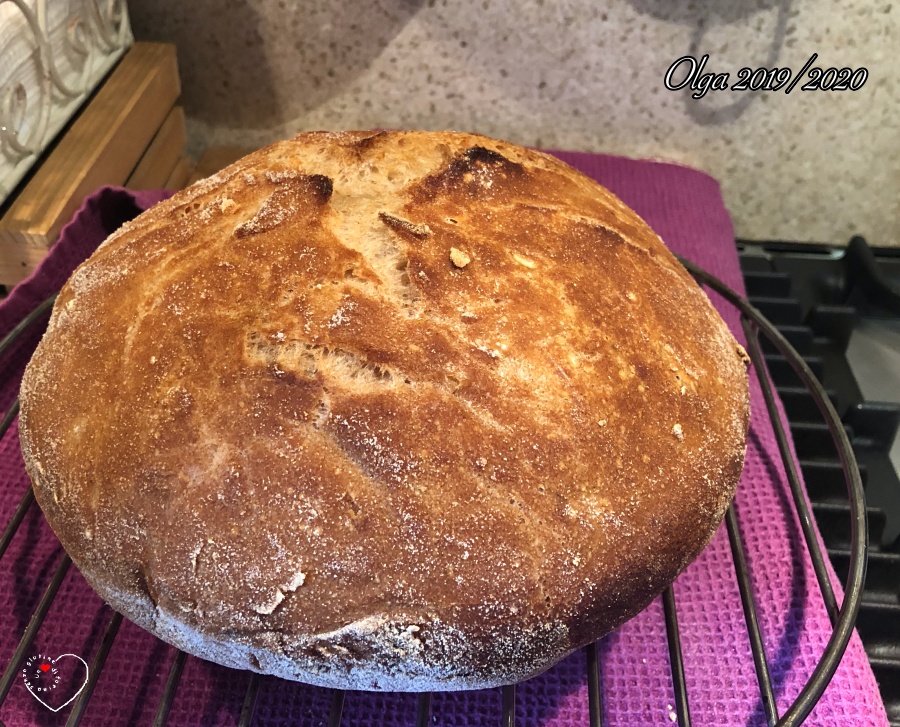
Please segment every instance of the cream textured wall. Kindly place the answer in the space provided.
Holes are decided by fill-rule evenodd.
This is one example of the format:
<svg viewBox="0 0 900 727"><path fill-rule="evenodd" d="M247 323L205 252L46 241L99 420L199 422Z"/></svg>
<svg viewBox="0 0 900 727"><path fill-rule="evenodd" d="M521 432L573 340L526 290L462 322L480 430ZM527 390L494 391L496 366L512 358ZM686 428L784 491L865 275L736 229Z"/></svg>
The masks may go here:
<svg viewBox="0 0 900 727"><path fill-rule="evenodd" d="M216 144L258 145L309 128L401 127L466 129L533 145L667 158L705 169L720 180L739 236L837 242L861 232L874 244L900 245L900 4L886 0L609 0L370 0L366 2L261 0L220 3L209 0L130 0L135 37L177 42L193 150ZM663 88L668 65L682 55L710 53L707 71L729 72L732 84L740 67L789 67L798 73L813 51L820 55L815 65L869 69L868 80L860 91L774 92L711 92L701 100Z"/></svg>

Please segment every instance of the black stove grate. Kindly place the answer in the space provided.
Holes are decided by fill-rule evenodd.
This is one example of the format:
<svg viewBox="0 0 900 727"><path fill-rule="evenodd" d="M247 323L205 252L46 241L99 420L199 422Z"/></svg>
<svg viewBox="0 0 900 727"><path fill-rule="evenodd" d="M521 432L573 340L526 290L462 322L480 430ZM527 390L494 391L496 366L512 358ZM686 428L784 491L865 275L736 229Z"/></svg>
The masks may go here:
<svg viewBox="0 0 900 727"><path fill-rule="evenodd" d="M739 309L753 366L761 384L800 519L803 538L809 550L833 631L820 660L804 688L784 715L778 716L744 550L733 505L727 511L726 522L761 698L769 726L794 727L801 724L819 699L833 675L850 639L862 597L867 555L867 524L863 485L848 435L827 393L817 381L812 368L794 350L787 335L782 335L757 309L713 277L685 261L685 265L700 284L709 287ZM776 404L773 389L763 362L772 366L773 356L763 352L771 349L799 376L805 391L824 419L821 431L831 437L831 457L836 449L846 504L845 599L838 607L797 471ZM678 726L690 727L691 722L674 591L670 586L662 595ZM64 554L0 681L0 702L1 706L72 562ZM80 724L123 617L117 613L109 621L100 646L90 665L88 683L73 705L66 726L73 727ZM602 727L601 674L596 643L583 649L587 662L590 727ZM178 650L171 665L153 725L163 727L179 683L187 655ZM29 487L0 538L0 559L35 497ZM261 677L251 673L238 723L243 727L251 725ZM54 300L49 298L0 342L1 355L27 327L44 318ZM515 727L516 685L502 688L502 727ZM330 727L340 727L346 693L334 691L327 722ZM416 726L430 725L432 697L426 693L418 697ZM770 315L786 317L794 324L793 305L770 304ZM18 399L0 422L0 437L5 434L18 412ZM763 333L765 344L761 346L757 333ZM832 485L838 491L837 474Z"/></svg>
<svg viewBox="0 0 900 727"><path fill-rule="evenodd" d="M900 727L900 536L900 480L888 457L900 424L900 403L865 400L847 357L851 334L861 319L900 322L900 248L870 248L862 237L854 237L845 249L824 245L738 240L739 255L750 302L767 314L817 374L840 416L856 456L870 506L866 509L870 538L868 564L857 627L880 688L891 726ZM799 385L780 354L764 344L765 359L790 422L800 465L828 555L840 579L848 575L851 558L848 525L849 510L841 467L807 391Z"/></svg>

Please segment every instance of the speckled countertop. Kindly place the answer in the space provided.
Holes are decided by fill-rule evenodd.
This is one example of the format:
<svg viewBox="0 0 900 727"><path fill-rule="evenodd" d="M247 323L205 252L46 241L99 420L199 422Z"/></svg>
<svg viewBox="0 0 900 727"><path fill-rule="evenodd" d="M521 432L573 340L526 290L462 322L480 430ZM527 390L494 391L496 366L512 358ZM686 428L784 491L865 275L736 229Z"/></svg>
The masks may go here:
<svg viewBox="0 0 900 727"><path fill-rule="evenodd" d="M259 145L304 129L392 127L470 130L531 145L670 159L706 170L720 180L739 236L843 243L854 233L864 234L872 244L900 246L900 7L886 0L698 0L678 3L667 0L454 0L377 0L355 3L328 0L235 2L226 7L213 1L131 0L129 6L136 38L177 42L192 151L219 144ZM665 72L678 57L710 55L704 72L727 73L732 86L741 67L789 68L798 73L814 51L819 56L814 66L869 70L861 90L800 92L807 75L791 92L712 91L700 99L664 87Z"/></svg>

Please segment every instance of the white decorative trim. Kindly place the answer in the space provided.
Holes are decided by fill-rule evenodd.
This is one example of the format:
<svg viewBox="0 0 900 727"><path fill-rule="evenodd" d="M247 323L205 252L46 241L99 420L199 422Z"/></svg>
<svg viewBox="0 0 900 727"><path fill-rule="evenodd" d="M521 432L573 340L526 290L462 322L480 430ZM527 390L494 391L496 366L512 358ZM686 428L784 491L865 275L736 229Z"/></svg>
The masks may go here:
<svg viewBox="0 0 900 727"><path fill-rule="evenodd" d="M133 41L125 0L71 0L67 2L40 0L0 0L0 202L4 201L60 130Z"/></svg>

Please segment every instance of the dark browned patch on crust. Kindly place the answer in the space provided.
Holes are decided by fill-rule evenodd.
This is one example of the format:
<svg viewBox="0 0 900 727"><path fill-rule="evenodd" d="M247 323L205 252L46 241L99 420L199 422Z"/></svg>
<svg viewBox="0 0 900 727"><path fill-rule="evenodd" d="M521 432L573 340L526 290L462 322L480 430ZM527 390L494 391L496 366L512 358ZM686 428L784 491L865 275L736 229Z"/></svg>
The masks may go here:
<svg viewBox="0 0 900 727"><path fill-rule="evenodd" d="M375 146L378 141L388 134L382 130L373 134L356 139L352 144L352 146L361 152L369 151Z"/></svg>
<svg viewBox="0 0 900 727"><path fill-rule="evenodd" d="M297 215L300 210L311 207L322 207L327 204L333 194L333 182L329 177L320 174L308 175L299 174L295 176L286 176L276 181L277 187L270 197L261 206L255 216L235 229L235 236L242 238L267 232L285 223Z"/></svg>
<svg viewBox="0 0 900 727"><path fill-rule="evenodd" d="M415 197L423 199L439 195L449 189L460 189L470 196L484 196L485 192L494 192L511 178L520 178L528 174L522 165L507 158L498 152L479 146L472 146L453 158L445 168L425 178L412 192Z"/></svg>
<svg viewBox="0 0 900 727"><path fill-rule="evenodd" d="M327 203L330 199L333 193L333 181L327 176L319 174L316 174L300 178L307 180L309 188L315 196L316 200L321 204Z"/></svg>
<svg viewBox="0 0 900 727"><path fill-rule="evenodd" d="M430 228L424 224L415 223L411 221L390 215L384 212L379 212L379 219L391 229L402 237L406 237L410 236L418 240L422 240L428 237L431 232Z"/></svg>
<svg viewBox="0 0 900 727"><path fill-rule="evenodd" d="M455 158L450 164L448 170L452 176L459 177L463 176L468 172L475 172L489 168L493 173L500 172L507 174L513 173L524 174L524 168L519 164L510 160L498 152L479 146L475 146L468 149L461 155Z"/></svg>

